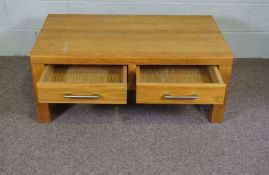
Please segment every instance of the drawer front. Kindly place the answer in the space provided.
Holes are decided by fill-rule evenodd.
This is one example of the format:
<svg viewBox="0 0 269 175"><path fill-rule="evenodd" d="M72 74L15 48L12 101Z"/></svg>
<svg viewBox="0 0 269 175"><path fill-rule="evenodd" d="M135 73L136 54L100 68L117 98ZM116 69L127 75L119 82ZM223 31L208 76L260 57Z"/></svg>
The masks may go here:
<svg viewBox="0 0 269 175"><path fill-rule="evenodd" d="M214 86L180 85L142 85L138 84L137 87L136 97L136 101L137 103L148 104L222 104L224 99L225 90L225 86Z"/></svg>
<svg viewBox="0 0 269 175"><path fill-rule="evenodd" d="M101 85L83 84L77 85L79 84L68 84L38 83L37 87L38 89L38 99L40 103L77 103L100 104L127 104L127 84L125 85L119 84L115 85Z"/></svg>
<svg viewBox="0 0 269 175"><path fill-rule="evenodd" d="M68 65L64 66L54 65L49 65L45 67L45 68L37 85L38 102L43 103L77 103L100 104L127 104L127 66L74 66Z"/></svg>
<svg viewBox="0 0 269 175"><path fill-rule="evenodd" d="M188 68L181 66L175 67L171 66L165 67L152 68L149 66L138 66L136 74L137 74L136 95L136 102L144 104L222 104L224 101L226 86L223 82L216 66L202 66L193 68L189 66ZM184 69L181 71L180 69Z"/></svg>

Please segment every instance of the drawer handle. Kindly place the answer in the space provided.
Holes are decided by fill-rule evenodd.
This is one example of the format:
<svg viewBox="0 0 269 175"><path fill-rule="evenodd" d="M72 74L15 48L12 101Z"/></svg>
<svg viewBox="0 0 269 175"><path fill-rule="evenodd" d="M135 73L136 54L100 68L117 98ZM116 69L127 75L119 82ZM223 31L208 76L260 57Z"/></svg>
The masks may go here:
<svg viewBox="0 0 269 175"><path fill-rule="evenodd" d="M198 96L197 95L183 96L178 96L168 95L164 95L164 99L173 99L188 100L193 100L198 99Z"/></svg>
<svg viewBox="0 0 269 175"><path fill-rule="evenodd" d="M65 93L64 98L77 99L96 99L100 97L99 95L78 95L66 94Z"/></svg>

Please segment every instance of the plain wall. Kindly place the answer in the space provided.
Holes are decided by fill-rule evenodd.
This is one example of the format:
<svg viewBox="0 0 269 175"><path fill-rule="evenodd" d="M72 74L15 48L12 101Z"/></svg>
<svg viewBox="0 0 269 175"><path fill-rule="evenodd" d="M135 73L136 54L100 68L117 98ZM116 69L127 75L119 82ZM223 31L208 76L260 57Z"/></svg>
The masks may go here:
<svg viewBox="0 0 269 175"><path fill-rule="evenodd" d="M179 15L213 15L217 22L234 53L235 57L240 58L269 58L269 0L165 0L87 0L83 1L69 0L0 0L0 55L28 55L42 25L48 13L68 13L97 14L140 14Z"/></svg>

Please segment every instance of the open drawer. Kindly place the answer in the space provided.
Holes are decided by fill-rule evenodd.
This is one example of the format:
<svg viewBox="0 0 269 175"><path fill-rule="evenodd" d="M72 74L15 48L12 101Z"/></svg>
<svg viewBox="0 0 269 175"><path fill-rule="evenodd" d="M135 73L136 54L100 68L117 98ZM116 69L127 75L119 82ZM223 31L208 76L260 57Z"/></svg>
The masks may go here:
<svg viewBox="0 0 269 175"><path fill-rule="evenodd" d="M224 84L217 66L148 66L137 66L136 75L136 103L153 104L222 104L224 100L226 84Z"/></svg>
<svg viewBox="0 0 269 175"><path fill-rule="evenodd" d="M39 81L37 82L38 100L41 103L81 103L104 104L127 104L127 66L112 66L90 65L46 65L43 71Z"/></svg>

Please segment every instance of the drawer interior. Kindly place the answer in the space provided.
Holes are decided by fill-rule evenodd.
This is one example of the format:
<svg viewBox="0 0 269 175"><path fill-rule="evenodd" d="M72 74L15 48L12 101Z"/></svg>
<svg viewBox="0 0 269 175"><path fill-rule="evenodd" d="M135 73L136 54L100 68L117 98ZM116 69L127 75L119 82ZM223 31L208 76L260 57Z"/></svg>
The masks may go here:
<svg viewBox="0 0 269 175"><path fill-rule="evenodd" d="M126 83L127 79L126 77L127 71L127 67L125 66L113 66L93 65L46 65L46 66L41 76L40 81L41 82L65 83L94 83L96 84L101 83L99 84L108 83Z"/></svg>
<svg viewBox="0 0 269 175"><path fill-rule="evenodd" d="M223 81L219 72L217 66L179 66L151 66L148 65L144 66L140 66L138 72L138 79L139 83L165 83L169 84L178 83L188 84L189 83L193 84L196 83L223 83Z"/></svg>

